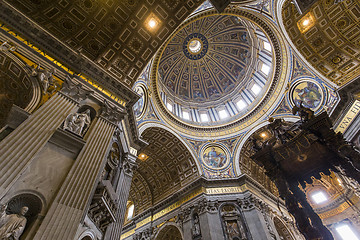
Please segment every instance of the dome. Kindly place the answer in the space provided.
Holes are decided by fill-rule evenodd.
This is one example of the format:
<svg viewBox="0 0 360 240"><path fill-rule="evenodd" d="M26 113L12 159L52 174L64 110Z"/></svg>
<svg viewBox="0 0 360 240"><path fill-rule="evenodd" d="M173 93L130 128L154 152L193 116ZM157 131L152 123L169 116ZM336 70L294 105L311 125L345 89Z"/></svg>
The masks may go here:
<svg viewBox="0 0 360 240"><path fill-rule="evenodd" d="M228 123L244 115L259 102L265 93L273 71L273 53L271 43L264 32L257 25L250 21L233 15L211 15L191 21L183 26L171 37L160 56L157 74L158 80L158 89L162 100L168 111L181 121L197 125L219 125Z"/></svg>

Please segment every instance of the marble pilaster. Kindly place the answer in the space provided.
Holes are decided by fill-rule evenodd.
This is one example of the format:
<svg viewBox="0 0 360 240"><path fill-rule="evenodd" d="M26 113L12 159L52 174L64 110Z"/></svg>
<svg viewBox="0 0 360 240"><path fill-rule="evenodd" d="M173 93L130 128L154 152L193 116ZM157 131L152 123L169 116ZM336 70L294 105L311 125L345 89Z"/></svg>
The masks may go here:
<svg viewBox="0 0 360 240"><path fill-rule="evenodd" d="M136 168L136 156L130 155L132 154L128 154L124 158L123 166L120 175L118 183L116 187L116 193L118 197L117 202L117 208L118 210L116 214L116 221L108 226L104 239L107 240L116 239L120 239L121 235L122 226L124 221L126 209L127 202L131 184L133 173L134 168Z"/></svg>
<svg viewBox="0 0 360 240"><path fill-rule="evenodd" d="M85 216L85 213L93 192L95 189L98 176L104 161L105 161L108 148L116 128L116 125L101 117L96 119L89 131L85 145L79 154L50 208L34 238L35 240L46 239L50 239L54 240L61 239L73 239L77 230L79 224Z"/></svg>
<svg viewBox="0 0 360 240"><path fill-rule="evenodd" d="M60 93L57 93L42 106L30 116L19 126L2 141L0 143L0 198L1 200L20 176L29 165L34 157L38 154L64 120L69 113L76 107L76 103Z"/></svg>

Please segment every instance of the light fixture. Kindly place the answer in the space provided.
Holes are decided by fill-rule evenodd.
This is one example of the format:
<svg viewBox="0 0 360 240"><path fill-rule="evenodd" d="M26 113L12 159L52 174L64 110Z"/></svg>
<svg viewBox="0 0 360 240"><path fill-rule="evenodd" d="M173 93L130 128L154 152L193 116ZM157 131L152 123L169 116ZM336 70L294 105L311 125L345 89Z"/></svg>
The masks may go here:
<svg viewBox="0 0 360 240"><path fill-rule="evenodd" d="M151 31L149 32L154 32L159 29L161 22L161 21L155 14L151 13L146 19L144 23L147 30Z"/></svg>
<svg viewBox="0 0 360 240"><path fill-rule="evenodd" d="M151 18L148 23L148 25L151 29L152 28L156 27L157 23L155 19L153 18Z"/></svg>
<svg viewBox="0 0 360 240"><path fill-rule="evenodd" d="M138 158L142 161L144 161L149 157L144 153L140 153L142 154L139 154Z"/></svg>
<svg viewBox="0 0 360 240"><path fill-rule="evenodd" d="M303 26L307 26L310 22L310 20L309 19L305 19L302 23Z"/></svg>
<svg viewBox="0 0 360 240"><path fill-rule="evenodd" d="M259 135L263 138L264 138L268 135L264 132L263 132Z"/></svg>
<svg viewBox="0 0 360 240"><path fill-rule="evenodd" d="M307 31L312 27L315 25L315 18L311 11L309 12L301 18L297 23L298 29L299 29L301 33L303 33Z"/></svg>

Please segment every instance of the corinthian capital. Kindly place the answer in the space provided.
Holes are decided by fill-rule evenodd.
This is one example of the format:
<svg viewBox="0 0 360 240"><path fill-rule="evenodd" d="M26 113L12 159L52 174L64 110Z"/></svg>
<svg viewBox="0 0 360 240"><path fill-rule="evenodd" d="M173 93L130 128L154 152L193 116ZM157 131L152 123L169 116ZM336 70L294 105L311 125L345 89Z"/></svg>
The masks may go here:
<svg viewBox="0 0 360 240"><path fill-rule="evenodd" d="M101 116L111 122L115 124L123 119L126 114L127 113L120 109L115 106L110 105L110 104L105 98L103 104L102 109Z"/></svg>
<svg viewBox="0 0 360 240"><path fill-rule="evenodd" d="M127 155L125 155L123 159L123 170L125 173L126 174L132 176L134 171L136 170L138 166L136 162L132 160L131 156Z"/></svg>
<svg viewBox="0 0 360 240"><path fill-rule="evenodd" d="M66 75L66 77L62 86L62 88L60 92L70 98L78 102L89 97L92 93L93 95L93 91L89 90L84 88L82 84L75 81L68 75Z"/></svg>

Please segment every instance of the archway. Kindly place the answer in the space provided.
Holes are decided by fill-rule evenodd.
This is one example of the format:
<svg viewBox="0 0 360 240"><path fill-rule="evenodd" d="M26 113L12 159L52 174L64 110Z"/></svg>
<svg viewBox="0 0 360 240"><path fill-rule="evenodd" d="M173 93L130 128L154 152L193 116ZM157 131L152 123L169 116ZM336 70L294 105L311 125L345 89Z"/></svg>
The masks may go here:
<svg viewBox="0 0 360 240"><path fill-rule="evenodd" d="M27 73L25 69L17 59L10 54L7 54L0 52L0 110L1 108L0 117L0 129L4 126L7 117L13 104L21 108L26 109L31 102L35 100L33 98L35 93L34 87L32 81Z"/></svg>
<svg viewBox="0 0 360 240"><path fill-rule="evenodd" d="M82 240L93 240L90 236L86 236L81 239Z"/></svg>
<svg viewBox="0 0 360 240"><path fill-rule="evenodd" d="M198 169L195 160L190 151L182 141L171 132L162 128L156 127L151 127L144 130L141 135L143 139L150 144L139 154L139 165L137 169L134 173L129 199L135 204L135 213L138 214L161 201L165 198L172 195L183 187L198 179L199 175Z"/></svg>
<svg viewBox="0 0 360 240"><path fill-rule="evenodd" d="M290 232L286 226L278 217L274 217L274 219L273 219L276 230L278 233L281 239L286 240L294 240Z"/></svg>
<svg viewBox="0 0 360 240"><path fill-rule="evenodd" d="M168 225L166 226L160 230L155 239L156 240L183 240L183 239L180 232L178 228L172 225Z"/></svg>

